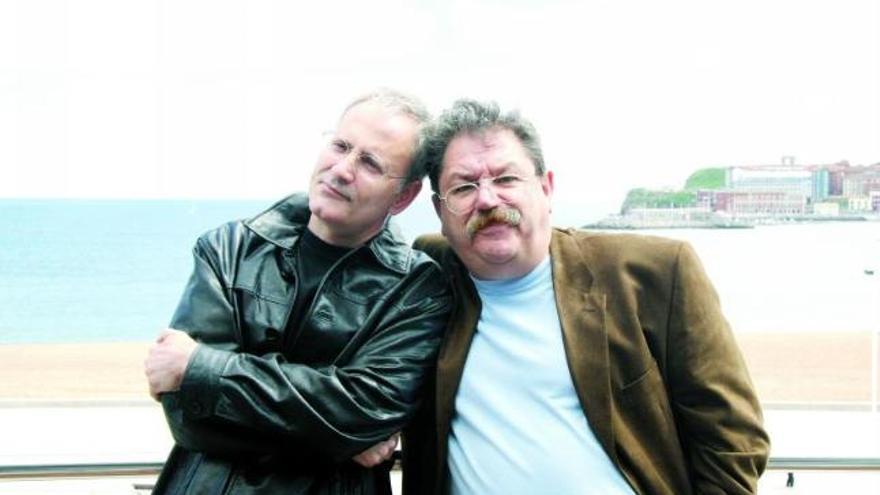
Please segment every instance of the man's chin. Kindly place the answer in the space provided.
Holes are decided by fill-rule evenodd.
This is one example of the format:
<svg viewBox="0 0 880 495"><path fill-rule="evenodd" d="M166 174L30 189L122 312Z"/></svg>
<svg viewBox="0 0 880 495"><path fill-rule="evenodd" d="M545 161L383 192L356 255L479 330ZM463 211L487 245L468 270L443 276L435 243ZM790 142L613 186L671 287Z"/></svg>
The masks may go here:
<svg viewBox="0 0 880 495"><path fill-rule="evenodd" d="M471 242L471 248L483 258L487 260L494 260L494 262L502 262L513 257L517 249L517 244L510 232L497 232L484 235L477 234Z"/></svg>
<svg viewBox="0 0 880 495"><path fill-rule="evenodd" d="M340 206L340 202L323 197L310 197L309 202L309 208L312 215L326 222L335 223L348 217L350 213Z"/></svg>
<svg viewBox="0 0 880 495"><path fill-rule="evenodd" d="M474 273L480 278L487 279L496 279L507 278L515 262L517 253L511 246L483 246L472 251L470 260L463 260L468 269Z"/></svg>

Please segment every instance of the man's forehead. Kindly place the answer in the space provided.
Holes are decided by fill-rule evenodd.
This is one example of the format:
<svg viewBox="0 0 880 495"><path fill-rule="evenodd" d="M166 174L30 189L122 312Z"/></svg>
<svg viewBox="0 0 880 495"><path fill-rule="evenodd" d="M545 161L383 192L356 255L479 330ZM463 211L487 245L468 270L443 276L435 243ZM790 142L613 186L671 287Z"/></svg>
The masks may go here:
<svg viewBox="0 0 880 495"><path fill-rule="evenodd" d="M501 127L492 127L487 129L481 129L470 131L465 130L456 135L451 141L462 140L469 140L481 145L489 147L494 146L502 142L507 138L511 137L515 137L509 129Z"/></svg>
<svg viewBox="0 0 880 495"><path fill-rule="evenodd" d="M510 129L496 128L477 132L463 133L458 135L450 141L443 158L444 170L448 174L458 173L455 169L486 165L508 166L512 163L516 162L515 158L528 157L518 137Z"/></svg>
<svg viewBox="0 0 880 495"><path fill-rule="evenodd" d="M383 105L372 102L364 102L349 108L341 117L338 123L337 130L339 137L352 141L367 148L382 147L389 145L404 144L408 145L414 139L418 129L418 125L412 117Z"/></svg>
<svg viewBox="0 0 880 495"><path fill-rule="evenodd" d="M416 119L400 110L378 102L372 101L365 101L357 104L347 109L340 117L337 125L341 126L346 123L354 121L369 120L379 123L387 123L402 127L418 126Z"/></svg>

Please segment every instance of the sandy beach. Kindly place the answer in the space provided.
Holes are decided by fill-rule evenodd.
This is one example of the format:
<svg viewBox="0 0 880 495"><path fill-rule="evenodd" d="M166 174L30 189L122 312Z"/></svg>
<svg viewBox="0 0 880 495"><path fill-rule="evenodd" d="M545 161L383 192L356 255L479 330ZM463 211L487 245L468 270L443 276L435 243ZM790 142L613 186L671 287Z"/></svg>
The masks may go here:
<svg viewBox="0 0 880 495"><path fill-rule="evenodd" d="M765 405L784 403L864 403L871 400L871 333L867 331L848 332L758 333L741 333L736 336L742 350L760 398Z"/></svg>
<svg viewBox="0 0 880 495"><path fill-rule="evenodd" d="M871 339L869 332L810 332L806 333L739 333L737 337L762 401L766 403L864 402L870 400ZM142 367L150 342L131 343L0 345L0 400L150 400Z"/></svg>
<svg viewBox="0 0 880 495"><path fill-rule="evenodd" d="M132 343L0 345L0 439L0 465L136 462L161 463L173 444L159 406L149 398L141 367L150 342ZM871 337L869 332L819 333L744 333L737 335L765 409L766 425L774 440L775 457L830 456L877 457L878 416L863 407L870 398ZM785 471L770 471L761 481L761 493L828 493L827 487L875 486L876 478L860 481L847 471L845 479L825 471L816 481L808 478L809 472L797 474L804 488L814 487L810 490L793 492L785 487ZM56 483L27 481L29 489L1 479L2 492L49 493L49 485L71 487L68 479L62 479ZM792 410L790 404L814 405L818 402L840 404L846 409L856 406L863 410ZM807 435L802 433L818 424L829 425ZM114 486L105 493L129 493ZM138 480L150 484L153 477ZM87 487L92 490L97 482L91 481ZM80 493L75 489L63 493Z"/></svg>
<svg viewBox="0 0 880 495"><path fill-rule="evenodd" d="M0 400L151 400L143 372L143 364L150 342L134 343L66 344L26 344L0 345Z"/></svg>

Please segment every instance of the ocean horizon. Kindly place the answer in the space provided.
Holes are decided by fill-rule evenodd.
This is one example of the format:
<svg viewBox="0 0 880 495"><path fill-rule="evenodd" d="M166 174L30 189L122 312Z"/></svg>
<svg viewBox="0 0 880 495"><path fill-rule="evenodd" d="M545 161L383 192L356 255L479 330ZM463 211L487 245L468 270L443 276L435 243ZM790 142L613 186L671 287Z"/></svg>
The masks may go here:
<svg viewBox="0 0 880 495"><path fill-rule="evenodd" d="M268 208L281 198L232 200L210 199L134 199L2 198L0 202L0 344L8 343L136 341L151 340L168 323L192 269L192 248L199 235L232 220L248 218ZM439 231L439 224L427 194L423 194L412 206L392 220L409 241L422 233Z"/></svg>
<svg viewBox="0 0 880 495"><path fill-rule="evenodd" d="M277 200L148 200L0 199L0 343L131 341L152 340L170 318L192 268L191 248L199 235L230 220L251 217ZM867 276L866 269L880 265L880 222L834 222L726 230L698 229L644 230L639 233L686 239L694 245L718 291L727 316L736 331L856 331L880 329L880 274ZM422 233L439 231L439 224L427 194L423 194L413 206L393 220L410 241ZM554 204L554 218L570 219L565 226L589 223L604 213L600 211L575 210Z"/></svg>

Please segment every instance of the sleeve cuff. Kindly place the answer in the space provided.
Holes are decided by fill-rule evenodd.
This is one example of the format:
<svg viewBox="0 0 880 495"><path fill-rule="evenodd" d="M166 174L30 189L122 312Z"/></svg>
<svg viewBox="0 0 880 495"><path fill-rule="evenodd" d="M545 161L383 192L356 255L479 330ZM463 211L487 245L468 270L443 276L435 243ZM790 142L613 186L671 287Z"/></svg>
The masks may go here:
<svg viewBox="0 0 880 495"><path fill-rule="evenodd" d="M194 419L206 418L213 415L220 393L219 387L222 374L228 362L233 356L233 352L215 349L201 343L196 348L186 368L180 388L179 400L185 416Z"/></svg>

